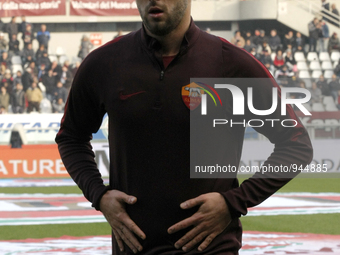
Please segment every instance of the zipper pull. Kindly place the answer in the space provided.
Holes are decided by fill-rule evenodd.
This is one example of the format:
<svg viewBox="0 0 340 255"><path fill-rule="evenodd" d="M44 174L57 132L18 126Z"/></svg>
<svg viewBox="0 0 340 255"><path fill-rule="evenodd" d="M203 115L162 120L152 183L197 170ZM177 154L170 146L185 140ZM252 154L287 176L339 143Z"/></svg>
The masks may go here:
<svg viewBox="0 0 340 255"><path fill-rule="evenodd" d="M160 74L160 80L163 80L164 76L164 71L162 70Z"/></svg>

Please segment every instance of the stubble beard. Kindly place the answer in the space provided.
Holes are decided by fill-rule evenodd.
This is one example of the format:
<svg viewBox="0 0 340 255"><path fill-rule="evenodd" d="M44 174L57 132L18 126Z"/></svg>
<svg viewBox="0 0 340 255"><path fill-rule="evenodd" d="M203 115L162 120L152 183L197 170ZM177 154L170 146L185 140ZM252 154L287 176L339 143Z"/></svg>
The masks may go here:
<svg viewBox="0 0 340 255"><path fill-rule="evenodd" d="M144 24L148 31L157 36L164 36L170 33L178 27L178 26L181 22L185 14L186 10L188 6L188 1L186 0L181 0L183 1L178 1L177 5L170 12L167 8L162 6L162 10L168 15L168 19L164 21L160 22L154 21L149 21L146 16L148 15L147 9L148 10L150 6L154 6L153 1L145 8L145 12L143 17L142 18Z"/></svg>

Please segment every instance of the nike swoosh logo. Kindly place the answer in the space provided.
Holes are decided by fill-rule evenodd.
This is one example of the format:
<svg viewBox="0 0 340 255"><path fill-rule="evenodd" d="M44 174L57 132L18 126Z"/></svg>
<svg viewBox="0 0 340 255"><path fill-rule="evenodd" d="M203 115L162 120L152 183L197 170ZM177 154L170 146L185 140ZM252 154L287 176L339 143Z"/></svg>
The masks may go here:
<svg viewBox="0 0 340 255"><path fill-rule="evenodd" d="M129 94L123 94L123 92L120 92L119 97L120 100L125 100L133 96L143 93L147 92L145 91L140 91L138 92L137 92Z"/></svg>

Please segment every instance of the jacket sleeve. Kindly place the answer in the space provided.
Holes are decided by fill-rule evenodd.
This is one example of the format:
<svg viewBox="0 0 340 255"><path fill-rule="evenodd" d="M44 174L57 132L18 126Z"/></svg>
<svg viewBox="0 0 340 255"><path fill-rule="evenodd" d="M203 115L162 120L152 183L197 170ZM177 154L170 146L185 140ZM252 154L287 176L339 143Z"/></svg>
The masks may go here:
<svg viewBox="0 0 340 255"><path fill-rule="evenodd" d="M94 158L95 156L90 143L93 133L97 132L100 127L105 110L98 97L97 93L98 87L98 83L94 73L91 61L88 61L89 58L83 61L74 79L73 83L65 108L64 116L63 116L60 129L56 137L56 140L61 158L68 172L72 178L77 184L87 199L92 202L92 206L99 210L99 205L101 197L110 188L104 185L101 176Z"/></svg>
<svg viewBox="0 0 340 255"><path fill-rule="evenodd" d="M265 121L263 126L255 128L257 132L261 133L268 138L270 142L274 144L274 150L264 163L263 166L287 166L288 168L293 164L304 167L311 162L313 154L312 146L307 132L289 104L286 108L286 115L281 116L281 96L280 89L274 79L263 65L247 53L239 49L235 49L239 52L236 62L243 63L240 67L235 69L240 73L235 73L235 77L245 77L248 79L242 80L243 88L243 94L247 94L247 87L253 86L253 103L255 109L270 109L272 104L272 87L278 88L278 107L270 116L262 116L254 115L248 110L245 117L246 120L253 119L277 119L273 125L271 121ZM258 205L282 187L300 172L290 172L278 171L280 172L265 173L257 172L250 178L246 180L238 187L222 193L230 209L232 217L239 217L247 214L247 208ZM290 125L295 125L295 127L284 127L280 121L288 119L293 120Z"/></svg>

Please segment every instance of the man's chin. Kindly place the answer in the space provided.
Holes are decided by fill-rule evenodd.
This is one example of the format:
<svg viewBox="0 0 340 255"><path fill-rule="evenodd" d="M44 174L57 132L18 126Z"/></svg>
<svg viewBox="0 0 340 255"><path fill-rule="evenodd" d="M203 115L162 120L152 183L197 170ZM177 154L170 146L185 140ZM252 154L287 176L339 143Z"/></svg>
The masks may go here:
<svg viewBox="0 0 340 255"><path fill-rule="evenodd" d="M149 32L154 35L159 36L163 36L169 34L171 32L171 28L165 25L161 24L157 23L159 24L154 24L146 26Z"/></svg>

